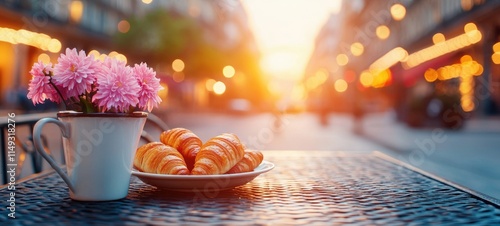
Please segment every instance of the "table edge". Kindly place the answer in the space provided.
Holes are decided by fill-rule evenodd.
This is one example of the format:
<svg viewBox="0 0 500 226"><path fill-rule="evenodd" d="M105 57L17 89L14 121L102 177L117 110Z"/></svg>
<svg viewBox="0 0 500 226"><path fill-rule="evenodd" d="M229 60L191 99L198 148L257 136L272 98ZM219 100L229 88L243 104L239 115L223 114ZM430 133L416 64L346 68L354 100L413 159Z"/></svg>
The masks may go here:
<svg viewBox="0 0 500 226"><path fill-rule="evenodd" d="M35 173L20 179L16 179L15 184L16 185L26 182L31 180L40 178L51 175L52 174L56 172L54 169L50 168L51 169L47 169L39 173ZM0 185L0 190L3 190L9 187L9 183L5 183L7 184ZM63 165L59 167L65 167L65 165Z"/></svg>
<svg viewBox="0 0 500 226"><path fill-rule="evenodd" d="M485 202L493 205L500 208L500 200L486 194L474 190L441 177L427 171L423 170L396 158L380 151L373 151L372 153L374 156L394 164L402 166L410 170L429 178L450 186L467 193Z"/></svg>

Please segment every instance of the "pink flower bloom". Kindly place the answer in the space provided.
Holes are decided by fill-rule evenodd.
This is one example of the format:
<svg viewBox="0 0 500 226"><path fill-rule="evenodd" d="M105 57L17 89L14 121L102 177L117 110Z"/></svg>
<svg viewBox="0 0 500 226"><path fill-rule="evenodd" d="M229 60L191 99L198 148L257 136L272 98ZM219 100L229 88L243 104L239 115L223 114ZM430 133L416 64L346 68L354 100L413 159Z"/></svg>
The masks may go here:
<svg viewBox="0 0 500 226"><path fill-rule="evenodd" d="M66 54L62 54L58 59L58 64L55 65L54 70L54 75L53 79L55 84L64 88L66 94L65 98L77 97L87 91L91 92L91 85L96 81L96 75L100 70L100 62L94 59L94 55L87 56L83 50L78 53L76 49L72 49L66 48Z"/></svg>
<svg viewBox="0 0 500 226"><path fill-rule="evenodd" d="M100 107L104 108L104 111L114 110L121 112L126 112L129 107L134 107L139 103L138 94L141 90L137 80L133 74L133 70L123 62L121 62L115 59L106 59L109 61L105 64L110 66L103 66L101 71L97 75L97 92L93 97L92 102L96 103Z"/></svg>
<svg viewBox="0 0 500 226"><path fill-rule="evenodd" d="M164 89L160 84L160 79L156 78L156 72L149 68L146 63L141 63L140 65L136 64L133 69L134 74L141 88L139 95L139 107L144 110L150 111L159 104L163 100L157 95L158 91Z"/></svg>
<svg viewBox="0 0 500 226"><path fill-rule="evenodd" d="M29 85L27 97L32 100L33 104L41 104L47 99L57 103L61 102L57 92L54 87L50 83L50 76L46 76L52 71L52 63L45 64L40 61L37 63L35 63L29 73L33 76L31 80Z"/></svg>

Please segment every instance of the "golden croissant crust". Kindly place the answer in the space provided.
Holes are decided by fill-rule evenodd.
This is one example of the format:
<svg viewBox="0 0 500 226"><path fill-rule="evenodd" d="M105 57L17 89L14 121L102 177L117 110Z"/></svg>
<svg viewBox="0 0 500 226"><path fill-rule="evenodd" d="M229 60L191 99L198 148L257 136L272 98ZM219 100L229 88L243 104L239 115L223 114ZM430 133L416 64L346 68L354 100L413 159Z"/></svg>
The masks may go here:
<svg viewBox="0 0 500 226"><path fill-rule="evenodd" d="M235 134L225 133L208 140L201 148L195 159L195 164L191 174L196 175L201 175L224 174L243 158L244 154L244 148L239 139Z"/></svg>
<svg viewBox="0 0 500 226"><path fill-rule="evenodd" d="M141 171L149 173L165 174L184 175L189 175L190 173L187 167L183 157L176 149L170 146L164 144L160 142L153 142L144 145L138 148L134 160L134 167Z"/></svg>
<svg viewBox="0 0 500 226"><path fill-rule="evenodd" d="M253 171L256 167L260 165L263 160L263 153L257 150L245 150L245 153L243 159L241 160L227 172L225 173L228 174L237 173L248 172Z"/></svg>
<svg viewBox="0 0 500 226"><path fill-rule="evenodd" d="M189 130L184 128L176 128L166 131L162 132L160 136L160 141L165 144L171 146L176 149L181 153L185 160L188 168L190 171L194 166L196 156L200 150L201 146L202 146L202 142L199 137Z"/></svg>

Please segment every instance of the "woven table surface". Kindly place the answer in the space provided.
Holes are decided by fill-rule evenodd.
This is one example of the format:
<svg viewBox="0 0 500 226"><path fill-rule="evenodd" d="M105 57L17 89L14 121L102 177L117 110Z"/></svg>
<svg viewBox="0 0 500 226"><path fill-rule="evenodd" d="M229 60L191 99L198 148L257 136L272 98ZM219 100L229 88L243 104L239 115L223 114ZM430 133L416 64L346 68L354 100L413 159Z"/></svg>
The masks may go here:
<svg viewBox="0 0 500 226"><path fill-rule="evenodd" d="M102 225L107 224L116 225L213 224L217 225L260 224L287 225L330 225L340 224L369 225L409 225L447 224L451 225L476 223L483 225L500 225L500 208L467 193L368 153L331 152L327 151L264 151L265 159L277 165L274 169L259 176L247 184L230 190L187 193L162 190L146 184L133 176L128 196L124 199L106 202L84 202L72 201L69 197L68 188L57 174L52 173L22 182L16 186L16 219L9 219L4 206L0 218L0 225L76 225L87 224ZM4 188L0 190L1 200L9 199L8 189Z"/></svg>

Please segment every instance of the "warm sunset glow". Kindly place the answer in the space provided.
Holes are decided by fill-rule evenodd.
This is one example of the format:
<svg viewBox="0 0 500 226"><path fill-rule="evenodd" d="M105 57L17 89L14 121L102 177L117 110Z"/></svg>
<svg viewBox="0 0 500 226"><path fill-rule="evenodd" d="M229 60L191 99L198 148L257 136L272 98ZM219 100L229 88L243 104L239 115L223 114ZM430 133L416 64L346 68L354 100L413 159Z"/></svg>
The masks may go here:
<svg viewBox="0 0 500 226"><path fill-rule="evenodd" d="M399 4L395 4L390 8L391 14L394 20L399 21L403 19L405 17L406 13L406 9L403 5Z"/></svg>
<svg viewBox="0 0 500 226"><path fill-rule="evenodd" d="M248 14L250 26L253 31L259 50L262 55L260 64L264 73L272 79L276 78L291 81L297 81L301 79L307 62L314 47L314 40L320 29L331 14L339 12L342 0L316 0L312 2L308 0L294 0L292 5L289 0L251 0L249 1L241 1Z"/></svg>
<svg viewBox="0 0 500 226"><path fill-rule="evenodd" d="M379 39L383 40L387 39L390 35L390 30L387 26L383 25L381 25L376 28L376 34Z"/></svg>

